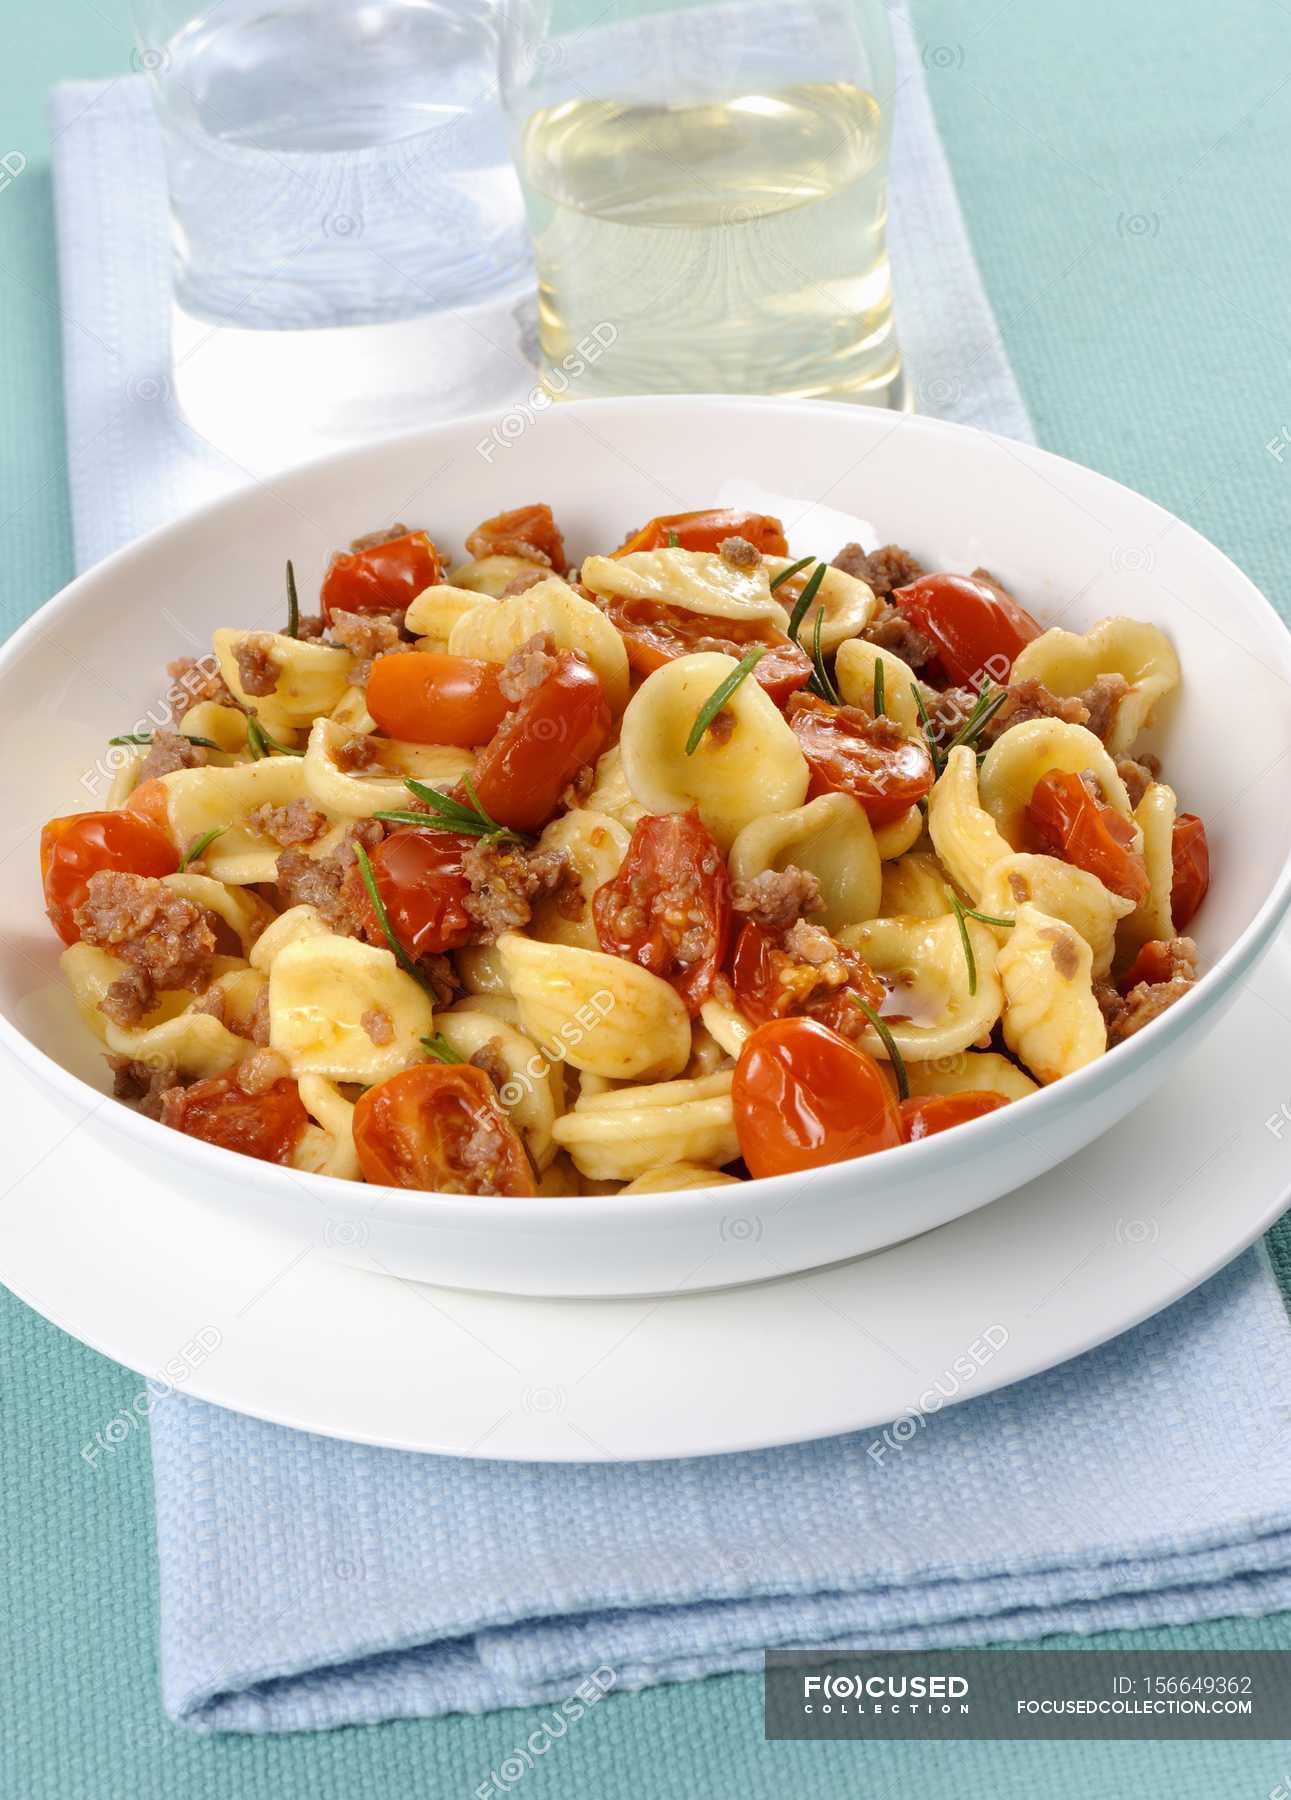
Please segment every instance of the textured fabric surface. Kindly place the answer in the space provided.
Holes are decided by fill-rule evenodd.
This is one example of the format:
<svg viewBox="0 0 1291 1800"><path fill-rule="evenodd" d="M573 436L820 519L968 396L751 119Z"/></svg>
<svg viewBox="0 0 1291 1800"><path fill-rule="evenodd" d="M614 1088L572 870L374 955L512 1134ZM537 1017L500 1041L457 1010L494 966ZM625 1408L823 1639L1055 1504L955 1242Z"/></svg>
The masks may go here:
<svg viewBox="0 0 1291 1800"><path fill-rule="evenodd" d="M1276 597L1286 593L1287 466L1264 447L1291 423L1291 245L1279 226L1291 197L1281 85L1291 65L1288 17L1276 3L1070 0L1029 8L915 0L924 61L980 265L1042 441L1177 508L1223 546ZM297 1736L199 1738L167 1722L157 1702L152 1494L145 1439L138 1437L98 1475L79 1459L79 1445L137 1393L138 1377L73 1342L0 1292L0 1497L6 1553L0 1578L0 1792L43 1800L337 1800L472 1793L543 1718L538 1710ZM763 1745L758 1678L738 1675L609 1699L531 1777L564 1800L687 1800L697 1792L735 1791L766 1800L809 1794L984 1800L1262 1797L1289 1778L1289 1744ZM0 64L5 136L28 156L27 171L0 199L0 469L4 477L0 620L14 624L72 574L60 398L60 325L42 105L53 80L126 71L130 52L118 7L24 8L0 0L12 51ZM1291 1612L1264 1619L1090 1639L1120 1647L1291 1648ZM1158 211L1157 236L1117 232L1117 214ZM1270 1235L1291 1268L1286 1224Z"/></svg>
<svg viewBox="0 0 1291 1800"><path fill-rule="evenodd" d="M168 1709L206 1729L280 1730L562 1700L599 1667L619 1689L760 1665L762 1648L845 1640L864 1649L1032 1640L1053 1634L1261 1613L1291 1604L1291 1329L1263 1253L1251 1252L1183 1302L1112 1344L1033 1380L927 1418L911 1435L864 1433L760 1453L663 1463L556 1466L408 1455L292 1433L176 1396L152 1414L162 1606L163 1688Z"/></svg>

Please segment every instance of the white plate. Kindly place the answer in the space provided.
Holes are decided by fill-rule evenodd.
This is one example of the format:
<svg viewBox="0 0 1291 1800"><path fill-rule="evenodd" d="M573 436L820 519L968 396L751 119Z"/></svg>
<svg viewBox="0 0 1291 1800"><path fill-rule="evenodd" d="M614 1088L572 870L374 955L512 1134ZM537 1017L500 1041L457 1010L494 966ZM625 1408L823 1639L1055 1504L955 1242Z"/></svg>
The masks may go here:
<svg viewBox="0 0 1291 1800"><path fill-rule="evenodd" d="M314 592L332 546L395 516L426 524L455 546L482 514L540 496L553 502L578 556L656 513L709 503L765 506L783 516L794 552L834 551L845 536L902 541L945 567L991 566L1045 620L1081 629L1112 612L1158 622L1170 631L1183 662L1184 686L1161 710L1168 777L1210 830L1215 882L1194 928L1207 974L1192 993L1136 1037L1022 1104L885 1155L738 1188L573 1198L467 1198L358 1186L233 1156L117 1107L99 1109L90 1124L105 1160L128 1155L143 1187L161 1170L225 1221L235 1209L300 1235L327 1213L339 1254L357 1234L386 1267L418 1279L527 1294L646 1294L741 1282L753 1267L740 1233L760 1227L782 1270L816 1267L942 1224L1037 1176L1128 1114L1217 1021L1291 901L1291 825L1284 785L1291 740L1291 640L1269 604L1219 551L1141 496L1047 453L939 422L845 406L683 396L568 404L540 416L515 442L492 439L489 419L463 420L353 451L246 489L121 552L76 581L0 652L0 711L15 742L41 751L0 765L0 1035L48 1085L79 1106L108 1080L100 1050L75 1015L38 897L35 838L44 819L91 804L108 736L145 723L167 658L207 646L213 626L281 623L283 561L292 555L305 593Z"/></svg>
<svg viewBox="0 0 1291 1800"><path fill-rule="evenodd" d="M244 1412L327 1435L421 1451L553 1461L676 1456L753 1448L881 1424L915 1407L934 1384L963 1398L1016 1380L1091 1348L1178 1298L1241 1250L1282 1212L1291 1164L1291 943L1282 937L1207 1044L1131 1119L1029 1187L936 1231L859 1261L749 1286L658 1300L533 1300L441 1290L330 1261L322 1211L314 1236L292 1241L188 1199L117 1158L5 1057L12 1125L6 1160L13 1174L0 1206L0 1278L49 1319L147 1376L195 1362L184 1390ZM753 1228L741 1243L749 1278L775 1274ZM74 1429L104 1434L109 1421L81 1420Z"/></svg>

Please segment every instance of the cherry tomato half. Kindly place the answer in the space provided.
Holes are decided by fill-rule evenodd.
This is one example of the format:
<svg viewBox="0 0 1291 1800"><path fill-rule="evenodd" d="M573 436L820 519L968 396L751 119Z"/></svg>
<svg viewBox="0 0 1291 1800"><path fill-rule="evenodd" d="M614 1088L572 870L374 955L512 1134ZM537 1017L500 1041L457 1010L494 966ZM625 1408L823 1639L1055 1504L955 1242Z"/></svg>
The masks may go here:
<svg viewBox="0 0 1291 1800"><path fill-rule="evenodd" d="M812 795L836 790L853 795L862 805L872 825L880 826L901 817L914 802L930 790L935 779L931 756L924 740L908 736L889 718L871 718L858 708L832 706L815 695L795 695L786 715L812 772Z"/></svg>
<svg viewBox="0 0 1291 1800"><path fill-rule="evenodd" d="M1172 853L1173 875L1171 895L1171 912L1175 932L1181 933L1194 916L1208 890L1210 878L1210 863L1208 843L1204 823L1196 814L1184 813L1177 816L1172 835Z"/></svg>
<svg viewBox="0 0 1291 1800"><path fill-rule="evenodd" d="M743 1158L754 1178L798 1172L892 1148L902 1141L901 1122L895 1099L876 1061L866 1052L812 1019L784 1019L760 1026L743 1044L733 1080L732 1098L737 1134Z"/></svg>
<svg viewBox="0 0 1291 1800"><path fill-rule="evenodd" d="M321 592L321 610L325 622L330 623L334 609L363 614L403 612L418 594L441 580L441 560L435 544L424 531L417 531L373 545L363 551L338 553L325 574Z"/></svg>
<svg viewBox="0 0 1291 1800"><path fill-rule="evenodd" d="M915 1142L994 1111L1009 1103L1006 1096L993 1092L973 1090L944 1094L911 1097L899 1103L904 1142Z"/></svg>
<svg viewBox="0 0 1291 1800"><path fill-rule="evenodd" d="M177 1106L174 1124L182 1132L218 1146L270 1162L286 1163L310 1121L300 1098L296 1081L284 1077L259 1094L246 1094L238 1084L235 1070L197 1082L185 1090Z"/></svg>
<svg viewBox="0 0 1291 1800"><path fill-rule="evenodd" d="M940 573L928 575L893 592L890 602L935 645L939 662L951 684L979 684L988 678L1005 683L1015 657L1027 643L1040 634L1042 627L1018 602L996 585L979 577Z"/></svg>
<svg viewBox="0 0 1291 1800"><path fill-rule="evenodd" d="M47 914L62 940L70 945L80 940L73 914L86 898L87 885L94 874L108 869L157 878L177 871L180 857L168 834L143 815L123 810L76 814L49 820L41 830L40 865Z"/></svg>
<svg viewBox="0 0 1291 1800"><path fill-rule="evenodd" d="M843 945L835 945L835 955L847 970L847 981L833 987L822 987L818 967L791 958L771 933L749 919L740 929L731 962L731 978L739 1008L748 1018L759 1024L794 1014L805 1014L848 1038L859 1036L865 1027L865 1016L855 1002L855 995L877 1012L887 996L884 984L864 959Z"/></svg>
<svg viewBox="0 0 1291 1800"><path fill-rule="evenodd" d="M812 664L804 651L766 619L746 622L710 616L648 600L615 597L603 603L604 611L623 637L630 664L641 676L650 674L670 660L701 649L719 651L740 660L751 645L762 643L769 647L752 673L779 707L811 677Z"/></svg>
<svg viewBox="0 0 1291 1800"><path fill-rule="evenodd" d="M564 789L578 771L602 753L610 739L611 715L598 675L571 651L558 652L553 670L511 712L478 757L472 779L480 803L495 820L518 831L537 832L555 812Z"/></svg>
<svg viewBox="0 0 1291 1800"><path fill-rule="evenodd" d="M427 1063L410 1068L367 1090L358 1100L353 1117L354 1140L363 1174L368 1181L391 1186L455 1194L532 1196L535 1191L533 1172L525 1150L498 1098L488 1075L470 1064L451 1065Z"/></svg>
<svg viewBox="0 0 1291 1800"><path fill-rule="evenodd" d="M675 546L686 550L714 552L725 538L739 536L751 543L764 555L788 555L788 546L781 522L773 516L730 509L708 509L653 518L610 555L616 558L635 552Z"/></svg>
<svg viewBox="0 0 1291 1800"><path fill-rule="evenodd" d="M507 511L480 523L465 541L469 556L480 559L492 555L504 555L541 562L545 559L557 574L564 574L568 566L563 536L555 522L549 505L538 503Z"/></svg>
<svg viewBox="0 0 1291 1800"><path fill-rule="evenodd" d="M367 707L382 732L395 739L472 748L491 739L509 708L498 684L501 665L477 659L431 652L414 651L381 656L373 663L366 690Z"/></svg>
<svg viewBox="0 0 1291 1800"><path fill-rule="evenodd" d="M1112 892L1140 904L1146 898L1151 886L1142 854L1134 848L1135 831L1130 821L1114 808L1095 798L1075 772L1051 770L1037 782L1026 810L1027 820L1039 848L1095 875Z"/></svg>
<svg viewBox="0 0 1291 1800"><path fill-rule="evenodd" d="M1174 973L1175 962L1170 953L1168 944L1160 940L1151 940L1141 946L1132 963L1117 983L1120 993L1127 994L1140 983L1155 985L1169 981Z"/></svg>
<svg viewBox="0 0 1291 1800"><path fill-rule="evenodd" d="M730 894L725 859L695 808L686 814L648 815L636 824L627 853L618 873L593 895L593 914L601 950L634 962L672 983L692 1015L711 997L714 979L724 958L730 923Z"/></svg>
<svg viewBox="0 0 1291 1800"><path fill-rule="evenodd" d="M470 840L446 831L409 826L396 830L370 851L370 864L393 932L408 955L414 959L463 947L473 935L477 924L464 907L471 890L461 859ZM385 949L387 942L355 862L345 875L345 898L353 904L369 942Z"/></svg>

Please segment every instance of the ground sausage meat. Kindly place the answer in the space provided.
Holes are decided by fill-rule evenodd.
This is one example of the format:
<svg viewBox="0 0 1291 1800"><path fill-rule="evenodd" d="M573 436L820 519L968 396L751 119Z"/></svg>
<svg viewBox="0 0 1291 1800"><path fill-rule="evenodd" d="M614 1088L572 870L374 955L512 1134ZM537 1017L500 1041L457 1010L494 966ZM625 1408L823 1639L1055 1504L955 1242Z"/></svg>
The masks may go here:
<svg viewBox="0 0 1291 1800"><path fill-rule="evenodd" d="M883 604L860 635L867 641L899 657L913 670L919 670L933 660L936 652L933 643L895 607Z"/></svg>
<svg viewBox="0 0 1291 1800"><path fill-rule="evenodd" d="M251 634L239 640L234 648L234 657L237 664L241 685L246 695L252 697L261 697L274 693L281 672L281 668L268 637L261 634Z"/></svg>
<svg viewBox="0 0 1291 1800"><path fill-rule="evenodd" d="M171 717L179 721L197 704L207 701L223 705L235 705L232 694L225 683L214 655L209 652L200 659L185 657L171 662L166 666L171 682L165 702Z"/></svg>
<svg viewBox="0 0 1291 1800"><path fill-rule="evenodd" d="M480 838L463 852L462 867L472 890L464 901L465 910L480 925L480 942L492 941L503 932L522 928L532 916L533 900L544 895L555 895L559 904L581 898L576 871L566 852L548 849L529 850Z"/></svg>
<svg viewBox="0 0 1291 1800"><path fill-rule="evenodd" d="M236 1069L237 1086L247 1095L257 1095L266 1092L290 1074L289 1065L279 1053L269 1048L259 1048L243 1059Z"/></svg>
<svg viewBox="0 0 1291 1800"><path fill-rule="evenodd" d="M358 841L370 850L385 835L378 821L364 820L350 826L341 841L324 856L312 856L294 846L284 849L277 859L275 876L282 908L303 904L312 905L333 929L345 935L362 936L361 884L345 882L350 870L358 877L352 846Z"/></svg>
<svg viewBox="0 0 1291 1800"><path fill-rule="evenodd" d="M205 748L193 743L181 733L159 729L152 734L152 741L139 765L137 779L139 783L183 769L203 766L207 759Z"/></svg>
<svg viewBox="0 0 1291 1800"><path fill-rule="evenodd" d="M349 548L352 553L360 553L410 534L411 528L402 523L396 523L386 528L365 534L351 541Z"/></svg>
<svg viewBox="0 0 1291 1800"><path fill-rule="evenodd" d="M723 562L732 569L742 571L750 571L760 566L762 559L761 554L755 545L743 537L736 535L722 540L718 546L718 552Z"/></svg>
<svg viewBox="0 0 1291 1800"><path fill-rule="evenodd" d="M1136 759L1127 757L1119 759L1116 764L1117 772L1126 788L1131 808L1137 808L1149 786L1160 777L1160 760L1150 752L1144 752Z"/></svg>
<svg viewBox="0 0 1291 1800"><path fill-rule="evenodd" d="M817 877L805 870L791 863L783 870L767 869L748 881L735 880L732 884L732 907L735 912L745 915L754 923L769 931L787 930L806 913L819 910L823 903Z"/></svg>
<svg viewBox="0 0 1291 1800"><path fill-rule="evenodd" d="M896 545L886 545L867 555L858 543L849 543L834 557L832 566L867 583L878 599L886 600L893 591L920 578L927 571L910 552Z"/></svg>
<svg viewBox="0 0 1291 1800"><path fill-rule="evenodd" d="M394 1037L394 1025L389 1013L378 1007L368 1008L361 1016L360 1024L365 1033L374 1045L381 1046L392 1042Z"/></svg>
<svg viewBox="0 0 1291 1800"><path fill-rule="evenodd" d="M336 767L344 773L356 773L368 770L379 763L379 747L375 739L364 733L359 732L352 735L332 751L332 759Z"/></svg>
<svg viewBox="0 0 1291 1800"><path fill-rule="evenodd" d="M1081 692L1080 699L1087 712L1086 727L1101 740L1105 740L1114 722L1120 702L1130 688L1125 676L1112 672L1098 675L1090 687Z"/></svg>
<svg viewBox="0 0 1291 1800"><path fill-rule="evenodd" d="M134 1013L132 1023L148 1011L157 990L176 989L200 992L208 985L216 941L212 918L208 910L181 896L158 879L117 871L100 871L89 878L85 899L73 915L83 942L110 950L131 967L130 994L124 991L111 1002L116 1009ZM115 1017L108 1004L114 990L110 988L102 1007Z"/></svg>
<svg viewBox="0 0 1291 1800"><path fill-rule="evenodd" d="M355 659L349 674L349 683L354 686L363 686L369 677L373 662L379 657L398 649L401 643L400 615L379 613L362 614L332 609L330 631L334 643L350 651Z"/></svg>
<svg viewBox="0 0 1291 1800"><path fill-rule="evenodd" d="M510 1069L501 1053L501 1039L496 1037L489 1040L472 1054L468 1060L474 1066L483 1070L499 1093L512 1081Z"/></svg>
<svg viewBox="0 0 1291 1800"><path fill-rule="evenodd" d="M1141 981L1122 996L1110 982L1102 980L1095 983L1095 995L1104 1014L1109 1048L1132 1036L1170 1007L1194 986L1197 978L1198 950L1191 938L1173 938L1163 946L1170 973L1165 980L1151 983Z"/></svg>
<svg viewBox="0 0 1291 1800"><path fill-rule="evenodd" d="M249 826L283 847L287 847L314 842L327 828L328 821L323 813L311 807L301 798L284 805L276 805L266 802L252 809L246 820Z"/></svg>
<svg viewBox="0 0 1291 1800"><path fill-rule="evenodd" d="M500 597L502 599L523 593L551 577L551 569L543 567L530 567L519 572L502 590Z"/></svg>
<svg viewBox="0 0 1291 1800"><path fill-rule="evenodd" d="M116 1098L135 1103L139 1112L148 1118L161 1118L164 1097L167 1092L180 1086L174 1070L170 1066L160 1067L119 1055L108 1055L106 1059L113 1075L113 1093Z"/></svg>
<svg viewBox="0 0 1291 1800"><path fill-rule="evenodd" d="M523 701L529 693L542 685L556 668L555 645L549 634L537 633L509 657L498 679L498 684L504 698L514 706Z"/></svg>

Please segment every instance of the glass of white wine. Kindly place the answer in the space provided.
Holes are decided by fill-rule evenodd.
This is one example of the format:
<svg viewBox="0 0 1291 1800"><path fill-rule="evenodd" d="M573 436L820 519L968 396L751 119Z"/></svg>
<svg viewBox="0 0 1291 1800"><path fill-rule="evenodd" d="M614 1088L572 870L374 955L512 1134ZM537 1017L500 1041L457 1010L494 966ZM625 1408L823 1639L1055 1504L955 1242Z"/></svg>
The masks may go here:
<svg viewBox="0 0 1291 1800"><path fill-rule="evenodd" d="M905 403L886 248L886 189L893 81L892 42L880 0L613 0L502 0L501 83L537 261L544 382L554 394L726 392L843 399L898 408Z"/></svg>

